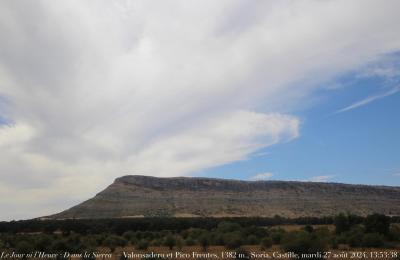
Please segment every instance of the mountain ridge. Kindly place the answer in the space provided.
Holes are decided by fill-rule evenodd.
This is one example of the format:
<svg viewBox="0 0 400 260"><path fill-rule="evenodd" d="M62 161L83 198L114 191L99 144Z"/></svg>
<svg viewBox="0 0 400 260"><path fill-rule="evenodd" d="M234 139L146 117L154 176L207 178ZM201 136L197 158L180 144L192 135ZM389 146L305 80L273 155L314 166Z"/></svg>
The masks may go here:
<svg viewBox="0 0 400 260"><path fill-rule="evenodd" d="M53 219L84 218L118 218L141 217L267 217L278 215L286 217L304 217L311 216L316 217L334 215L340 212L346 212L361 215L376 213L391 215L400 215L400 187L353 184L269 180L265 181L246 181L230 179L222 179L198 177L179 177L163 178L140 175L127 175L115 179L113 183L90 199L62 212L46 217Z"/></svg>

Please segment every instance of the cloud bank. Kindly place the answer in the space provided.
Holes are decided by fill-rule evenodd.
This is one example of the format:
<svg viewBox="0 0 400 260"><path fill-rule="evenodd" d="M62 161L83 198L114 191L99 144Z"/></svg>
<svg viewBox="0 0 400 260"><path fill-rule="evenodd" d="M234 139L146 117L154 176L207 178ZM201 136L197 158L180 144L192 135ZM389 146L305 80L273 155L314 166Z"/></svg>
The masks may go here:
<svg viewBox="0 0 400 260"><path fill-rule="evenodd" d="M31 2L1 1L0 7L0 117L8 122L0 127L0 197L7 198L13 195L13 200L1 199L0 206L11 210L1 214L3 219L32 217L53 213L92 195L116 177L125 174L143 174L161 176L189 175L200 170L244 159L261 148L298 138L301 119L295 115L297 109L307 104L308 99L320 84L342 73L362 66L400 48L400 37L397 26L400 1L388 1L213 1L70 1L56 2L47 0Z"/></svg>

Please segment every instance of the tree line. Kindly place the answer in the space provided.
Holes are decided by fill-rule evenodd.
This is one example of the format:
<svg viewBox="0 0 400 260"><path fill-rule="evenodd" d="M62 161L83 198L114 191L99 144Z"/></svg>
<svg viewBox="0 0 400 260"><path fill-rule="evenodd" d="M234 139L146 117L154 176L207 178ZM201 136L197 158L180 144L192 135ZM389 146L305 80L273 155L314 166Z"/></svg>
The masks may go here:
<svg viewBox="0 0 400 260"><path fill-rule="evenodd" d="M0 242L0 250L5 251L24 253L39 251L62 254L64 252L87 252L94 251L99 248L107 248L110 253L128 246L133 247L139 250L146 250L150 247L158 247L162 246L171 249L180 249L186 246L197 246L206 252L210 246L223 246L228 249L243 251L242 245L258 245L262 251L276 245L284 251L299 253L311 253L320 252L345 246L350 247L397 248L400 244L400 224L394 223L395 219L384 215L374 214L364 217L346 214L340 214L334 217L318 219L310 218L291 220L278 217L269 219L261 218L189 219L159 219L99 220L27 221L5 222L1 223ZM301 230L289 231L280 226L287 224L302 224ZM320 226L316 224L331 224L335 229L329 228L325 225Z"/></svg>
<svg viewBox="0 0 400 260"><path fill-rule="evenodd" d="M38 219L14 221L4 222L0 222L0 233L42 232L47 233L51 233L55 231L68 232L73 232L81 234L88 234L111 233L120 235L127 230L142 231L148 231L171 230L179 231L191 228L197 228L212 229L217 227L219 223L226 221L236 223L242 226L269 226L291 224L309 225L324 224L333 224L334 217L315 217L287 218L279 216L269 218L261 217L246 217L224 218L167 218L163 217L143 218L130 218L98 219L77 219L55 220L42 220ZM392 221L396 221L393 217Z"/></svg>

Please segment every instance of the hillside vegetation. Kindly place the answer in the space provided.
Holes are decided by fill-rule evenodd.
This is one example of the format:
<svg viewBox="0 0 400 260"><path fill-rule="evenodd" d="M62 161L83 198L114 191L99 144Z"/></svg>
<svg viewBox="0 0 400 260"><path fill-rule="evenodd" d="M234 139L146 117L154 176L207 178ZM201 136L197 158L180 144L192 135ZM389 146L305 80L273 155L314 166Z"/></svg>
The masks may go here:
<svg viewBox="0 0 400 260"><path fill-rule="evenodd" d="M362 216L377 213L388 215L400 215L400 187L356 185L329 183L300 182L278 181L245 181L203 178L161 178L142 176L124 176L115 180L112 184L93 198L60 213L47 217L53 219L86 218L90 219L99 218L167 217L271 217L278 215L289 218L334 216L341 212L345 212Z"/></svg>

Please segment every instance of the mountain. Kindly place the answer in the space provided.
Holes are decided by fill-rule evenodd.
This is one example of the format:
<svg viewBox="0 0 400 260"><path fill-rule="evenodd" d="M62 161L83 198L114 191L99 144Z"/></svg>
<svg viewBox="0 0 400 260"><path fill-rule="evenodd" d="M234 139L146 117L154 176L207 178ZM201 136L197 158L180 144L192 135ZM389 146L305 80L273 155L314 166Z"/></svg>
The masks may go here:
<svg viewBox="0 0 400 260"><path fill-rule="evenodd" d="M47 217L53 219L84 218L120 218L158 216L191 217L233 217L256 216L270 217L277 215L286 217L321 216L335 215L341 212L347 212L359 215L365 215L373 213L380 213L390 215L400 215L400 187L356 185L332 183L298 182L292 181L245 181L207 178L192 178L188 177L162 178L133 175L117 178L112 184L92 198L63 212Z"/></svg>

